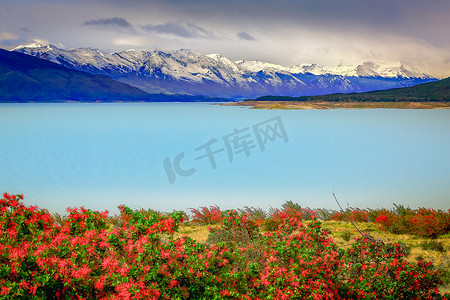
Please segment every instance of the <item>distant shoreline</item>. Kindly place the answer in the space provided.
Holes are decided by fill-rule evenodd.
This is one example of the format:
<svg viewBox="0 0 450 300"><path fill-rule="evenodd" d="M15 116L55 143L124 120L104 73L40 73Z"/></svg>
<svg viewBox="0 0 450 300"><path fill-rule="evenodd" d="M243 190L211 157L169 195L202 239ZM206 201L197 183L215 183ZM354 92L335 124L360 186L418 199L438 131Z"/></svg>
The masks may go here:
<svg viewBox="0 0 450 300"><path fill-rule="evenodd" d="M96 104L107 103L223 103L227 103L232 100L224 99L226 100L210 100L212 101L201 100L197 101L193 100L192 101L188 100L173 100L169 101L165 100L4 100L0 99L0 104L24 104L28 103L37 104L57 104L72 103L70 104L77 103L92 103Z"/></svg>
<svg viewBox="0 0 450 300"><path fill-rule="evenodd" d="M374 102L343 102L321 101L268 101L246 100L245 101L229 103L217 104L223 106L235 106L248 107L251 109L266 109L270 110L274 109L291 110L316 110L339 109L376 109L380 108L389 109L450 109L450 102Z"/></svg>

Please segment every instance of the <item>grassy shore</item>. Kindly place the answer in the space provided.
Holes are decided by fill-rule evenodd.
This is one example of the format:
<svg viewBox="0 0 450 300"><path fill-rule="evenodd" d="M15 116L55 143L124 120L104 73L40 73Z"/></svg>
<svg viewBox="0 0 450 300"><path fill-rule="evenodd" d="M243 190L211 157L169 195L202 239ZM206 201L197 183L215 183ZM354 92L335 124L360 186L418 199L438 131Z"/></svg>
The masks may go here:
<svg viewBox="0 0 450 300"><path fill-rule="evenodd" d="M312 110L337 109L372 109L379 108L402 109L450 109L450 102L342 102L320 101L264 101L248 100L239 102L220 104L226 106L237 106L248 107L252 109L289 109Z"/></svg>

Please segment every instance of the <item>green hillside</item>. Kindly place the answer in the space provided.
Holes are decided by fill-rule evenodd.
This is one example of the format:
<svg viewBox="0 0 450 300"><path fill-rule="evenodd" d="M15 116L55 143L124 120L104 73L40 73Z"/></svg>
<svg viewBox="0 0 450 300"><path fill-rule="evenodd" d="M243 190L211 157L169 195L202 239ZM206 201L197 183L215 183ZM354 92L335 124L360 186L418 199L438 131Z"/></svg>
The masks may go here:
<svg viewBox="0 0 450 300"><path fill-rule="evenodd" d="M343 93L314 96L290 97L268 96L261 97L255 100L262 101L308 101L361 102L401 102L405 101L412 102L446 102L450 101L450 77L439 81L422 84L416 86L410 87L376 91L360 93L341 94Z"/></svg>

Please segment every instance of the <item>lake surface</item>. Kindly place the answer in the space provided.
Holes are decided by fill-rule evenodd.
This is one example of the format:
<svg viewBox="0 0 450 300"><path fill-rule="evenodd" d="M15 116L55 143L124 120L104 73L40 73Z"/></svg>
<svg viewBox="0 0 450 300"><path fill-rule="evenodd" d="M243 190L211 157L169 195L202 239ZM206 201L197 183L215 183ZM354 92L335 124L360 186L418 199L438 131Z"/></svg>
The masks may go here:
<svg viewBox="0 0 450 300"><path fill-rule="evenodd" d="M342 204L363 208L393 207L392 203L446 209L450 208L450 110L316 110L312 111L288 110L254 110L238 107L226 107L202 103L65 104L0 104L0 192L23 193L27 204L35 204L56 212L62 212L68 207L84 207L116 213L118 204L161 210L184 209L218 204L222 209L252 206L265 208L278 207L288 199L310 207L338 208L331 194L335 191Z"/></svg>

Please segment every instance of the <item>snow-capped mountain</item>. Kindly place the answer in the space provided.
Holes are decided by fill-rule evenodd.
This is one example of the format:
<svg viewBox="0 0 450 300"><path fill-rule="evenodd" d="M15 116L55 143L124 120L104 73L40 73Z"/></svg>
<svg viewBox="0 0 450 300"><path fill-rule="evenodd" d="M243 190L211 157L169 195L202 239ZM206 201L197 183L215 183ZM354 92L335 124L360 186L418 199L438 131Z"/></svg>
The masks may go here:
<svg viewBox="0 0 450 300"><path fill-rule="evenodd" d="M105 75L140 88L150 93L187 94L220 97L240 98L270 95L298 96L342 92L356 92L409 86L435 79L403 63L385 64L366 62L360 65L334 68L316 64L305 64L289 67L258 61L233 61L219 54L203 55L191 50L164 51L160 50L129 50L116 53L109 53L96 49L89 48L61 49L53 45L34 44L17 46L15 51L45 59L65 66L72 69Z"/></svg>
<svg viewBox="0 0 450 300"><path fill-rule="evenodd" d="M248 70L255 72L262 71L268 69L273 69L281 71L286 71L295 74L302 74L309 73L315 75L335 75L346 76L369 77L398 78L396 77L411 78L420 78L424 79L432 77L421 72L409 65L401 62L387 63L383 63L365 62L359 65L354 65L335 67L329 67L318 64L302 64L291 67L286 67L279 65L267 63L259 61L242 61L235 61L240 66Z"/></svg>

